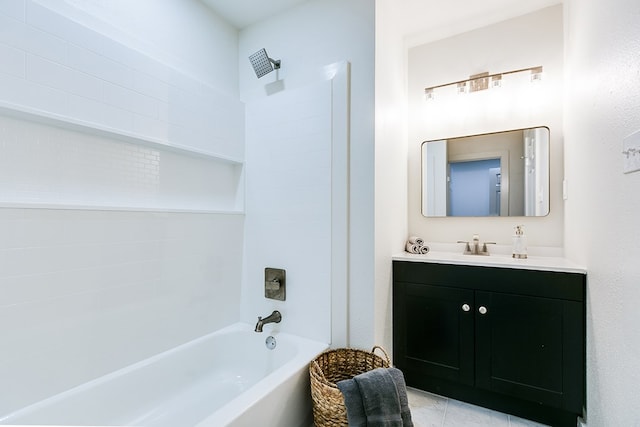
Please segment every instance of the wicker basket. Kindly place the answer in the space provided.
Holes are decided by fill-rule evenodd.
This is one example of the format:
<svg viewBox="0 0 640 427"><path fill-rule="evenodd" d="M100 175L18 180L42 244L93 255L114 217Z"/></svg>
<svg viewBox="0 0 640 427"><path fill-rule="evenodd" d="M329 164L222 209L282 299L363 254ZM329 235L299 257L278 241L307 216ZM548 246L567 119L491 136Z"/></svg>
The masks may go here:
<svg viewBox="0 0 640 427"><path fill-rule="evenodd" d="M381 367L388 368L390 364L390 358L382 347L374 346L370 353L362 350L344 348L326 351L315 358L310 364L311 393L313 401L313 410L315 427L348 427L347 414L343 396L336 384L340 380L350 379L359 374ZM374 353L377 348L384 354L384 359Z"/></svg>

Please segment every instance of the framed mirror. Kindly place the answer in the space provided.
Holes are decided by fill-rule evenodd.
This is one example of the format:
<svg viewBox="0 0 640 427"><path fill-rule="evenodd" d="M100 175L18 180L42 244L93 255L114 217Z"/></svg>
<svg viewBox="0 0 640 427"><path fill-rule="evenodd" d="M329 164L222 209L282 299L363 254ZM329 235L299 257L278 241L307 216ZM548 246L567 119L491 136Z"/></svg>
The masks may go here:
<svg viewBox="0 0 640 427"><path fill-rule="evenodd" d="M422 172L422 215L429 217L453 217L470 216L475 217L498 216L546 216L549 212L549 129L545 127L530 128L429 141L424 141L421 148Z"/></svg>

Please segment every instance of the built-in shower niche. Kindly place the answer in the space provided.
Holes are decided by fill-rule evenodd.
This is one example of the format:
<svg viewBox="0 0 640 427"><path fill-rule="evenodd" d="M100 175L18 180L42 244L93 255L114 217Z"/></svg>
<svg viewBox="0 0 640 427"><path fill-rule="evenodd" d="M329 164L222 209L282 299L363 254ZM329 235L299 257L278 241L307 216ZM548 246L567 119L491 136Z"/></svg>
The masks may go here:
<svg viewBox="0 0 640 427"><path fill-rule="evenodd" d="M88 209L215 212L240 213L244 210L243 161L179 146L161 143L148 139L132 137L121 133L102 130L96 127L84 126L64 121L43 120L41 116L24 114L19 118L0 115L0 127L3 142L0 146L0 206Z"/></svg>

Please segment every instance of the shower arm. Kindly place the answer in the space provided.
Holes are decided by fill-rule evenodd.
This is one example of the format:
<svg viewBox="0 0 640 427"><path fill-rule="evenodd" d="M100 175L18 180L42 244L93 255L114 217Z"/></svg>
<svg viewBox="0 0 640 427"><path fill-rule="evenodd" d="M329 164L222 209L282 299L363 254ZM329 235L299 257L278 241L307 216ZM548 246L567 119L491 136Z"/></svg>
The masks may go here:
<svg viewBox="0 0 640 427"><path fill-rule="evenodd" d="M276 69L280 69L281 67L281 60L275 60L269 57L267 57L269 61L273 64L275 70Z"/></svg>

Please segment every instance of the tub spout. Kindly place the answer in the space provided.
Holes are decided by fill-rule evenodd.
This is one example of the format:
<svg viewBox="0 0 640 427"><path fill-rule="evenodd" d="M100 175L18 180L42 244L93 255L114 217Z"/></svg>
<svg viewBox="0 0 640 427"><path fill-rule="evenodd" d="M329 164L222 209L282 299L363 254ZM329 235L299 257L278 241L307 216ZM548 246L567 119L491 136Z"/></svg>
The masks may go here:
<svg viewBox="0 0 640 427"><path fill-rule="evenodd" d="M282 317L280 312L278 311L273 311L273 313L267 317L263 319L262 317L258 317L258 321L255 328L255 332L261 332L263 331L263 327L265 324L272 323L278 323L281 321Z"/></svg>

